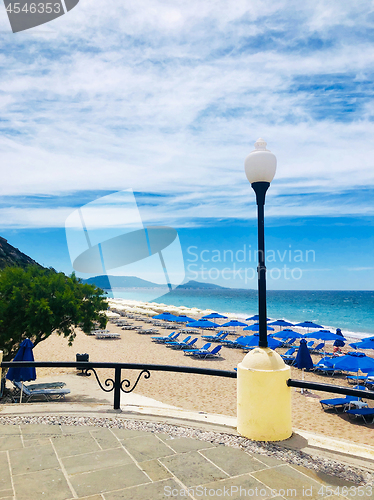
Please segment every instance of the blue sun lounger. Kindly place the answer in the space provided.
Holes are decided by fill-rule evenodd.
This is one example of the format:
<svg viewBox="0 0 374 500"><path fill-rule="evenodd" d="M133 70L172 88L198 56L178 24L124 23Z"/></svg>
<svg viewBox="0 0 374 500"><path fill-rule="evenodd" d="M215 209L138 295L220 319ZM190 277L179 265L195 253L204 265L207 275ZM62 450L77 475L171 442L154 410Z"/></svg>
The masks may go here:
<svg viewBox="0 0 374 500"><path fill-rule="evenodd" d="M190 349L183 349L185 355L192 355L192 354L202 350L208 350L211 345L211 343L206 343L202 348Z"/></svg>
<svg viewBox="0 0 374 500"><path fill-rule="evenodd" d="M362 417L364 421L365 424L373 424L374 422L374 408L358 408L356 409L351 409L346 411L346 413L350 415L351 419L352 418ZM369 421L369 420L371 416L371 421Z"/></svg>
<svg viewBox="0 0 374 500"><path fill-rule="evenodd" d="M177 333L173 332L170 335L166 336L157 336L151 337L151 340L157 343L164 343L170 340L174 340L178 338L180 334L181 333Z"/></svg>
<svg viewBox="0 0 374 500"><path fill-rule="evenodd" d="M330 399L320 400L321 405L324 410L329 409L334 409L337 413L339 408L343 411L353 411L349 409L351 403L358 402L358 401L362 402L362 398L355 396L348 396L348 395L343 398L334 398ZM358 386L360 385L354 387L354 389L365 390L367 389L363 386ZM365 402L361 404L366 404Z"/></svg>
<svg viewBox="0 0 374 500"><path fill-rule="evenodd" d="M193 357L196 357L204 359L210 357L212 357L217 356L219 351L221 350L222 346L216 346L210 351L206 349L201 349L198 351L192 354Z"/></svg>
<svg viewBox="0 0 374 500"><path fill-rule="evenodd" d="M179 342L171 339L166 341L165 343L166 347L170 347L172 348L177 345L180 345L182 343L186 343L191 339L191 335L189 336L187 336L183 341Z"/></svg>
<svg viewBox="0 0 374 500"><path fill-rule="evenodd" d="M289 365L293 365L294 361L295 363L296 357L292 355L295 353L296 349L295 347L291 347L286 353L282 355L281 356L284 362Z"/></svg>

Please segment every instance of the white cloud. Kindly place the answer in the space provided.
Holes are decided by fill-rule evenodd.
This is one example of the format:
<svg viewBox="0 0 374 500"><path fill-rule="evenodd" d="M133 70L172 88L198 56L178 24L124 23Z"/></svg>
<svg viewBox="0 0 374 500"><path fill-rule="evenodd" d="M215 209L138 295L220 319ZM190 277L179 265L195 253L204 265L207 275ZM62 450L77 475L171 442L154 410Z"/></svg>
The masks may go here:
<svg viewBox="0 0 374 500"><path fill-rule="evenodd" d="M365 199L348 200L338 206L313 196L302 200L298 194L330 193L343 199L346 191L374 186L373 106L370 87L373 61L372 40L360 34L372 27L370 0L354 5L343 5L339 2L307 1L303 6L293 1L205 1L152 1L83 0L70 12L39 30L3 36L4 49L0 61L4 75L0 84L1 133L0 149L4 171L0 191L2 195L49 194L62 195L76 191L132 189L143 192L165 193L171 196L166 203L149 211L150 220L188 221L202 217L240 217L253 195L243 173L243 162L258 136L263 136L278 159L278 172L269 194L273 199L268 214L287 215L369 214L373 211ZM14 207L9 211L0 213L2 224L50 225L52 219L61 221L66 208L51 209ZM344 114L345 99L355 99L356 112L351 119L342 120L336 109ZM321 90L317 85L333 86L343 75L347 80L340 91ZM369 90L356 92L355 85L366 80ZM0 29L7 30L6 17L0 19Z"/></svg>

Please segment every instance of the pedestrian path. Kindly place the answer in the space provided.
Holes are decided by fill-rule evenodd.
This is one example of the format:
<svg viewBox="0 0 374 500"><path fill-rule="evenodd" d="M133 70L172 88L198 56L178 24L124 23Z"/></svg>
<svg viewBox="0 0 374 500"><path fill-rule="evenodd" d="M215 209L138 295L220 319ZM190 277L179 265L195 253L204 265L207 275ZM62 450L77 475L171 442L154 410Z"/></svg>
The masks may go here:
<svg viewBox="0 0 374 500"><path fill-rule="evenodd" d="M236 499L249 498L256 499L271 498L275 500L332 498L351 499L359 496L356 484L281 461L272 457L193 438L175 437L169 434L119 428L108 428L89 426L30 424L0 425L0 498L4 500L68 500L72 499L99 500L148 500L189 498L193 500L219 498ZM369 489L365 489L362 498L374 498Z"/></svg>

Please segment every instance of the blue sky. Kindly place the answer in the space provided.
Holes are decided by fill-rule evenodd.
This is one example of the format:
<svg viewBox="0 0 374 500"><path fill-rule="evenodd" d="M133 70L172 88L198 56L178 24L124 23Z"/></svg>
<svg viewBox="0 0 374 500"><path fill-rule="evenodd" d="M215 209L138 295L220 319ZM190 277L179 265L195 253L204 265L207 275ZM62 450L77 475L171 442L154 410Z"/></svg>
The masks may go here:
<svg viewBox="0 0 374 500"><path fill-rule="evenodd" d="M256 249L256 216L254 195L244 173L243 161L259 137L264 137L279 164L266 201L266 243L268 251L268 287L276 289L373 289L374 275L373 243L374 145L373 71L374 9L370 0L344 5L340 2L248 1L153 1L83 0L69 13L41 27L12 34L4 8L1 15L0 147L3 176L0 188L0 233L12 244L45 265L68 273L73 271L65 235L65 221L74 210L105 195L132 188L145 225L170 225L178 230L188 278L230 286L256 288L256 278L251 278L254 262L238 262L234 254L242 248ZM247 268L247 281L235 272L234 265ZM231 251L235 260L227 262Z"/></svg>

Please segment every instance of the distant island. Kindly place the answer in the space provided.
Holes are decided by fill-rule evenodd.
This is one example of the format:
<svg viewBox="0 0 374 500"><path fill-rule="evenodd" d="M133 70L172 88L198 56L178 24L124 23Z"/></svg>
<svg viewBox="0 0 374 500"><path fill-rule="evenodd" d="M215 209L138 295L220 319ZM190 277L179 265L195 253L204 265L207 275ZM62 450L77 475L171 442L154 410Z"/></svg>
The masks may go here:
<svg viewBox="0 0 374 500"><path fill-rule="evenodd" d="M123 288L127 289L140 288L146 288L150 289L159 288L167 289L167 285L158 284L133 276L115 276L101 275L82 280L83 283L92 284L96 285L96 286L105 290ZM179 285L174 289L225 289L225 287L213 284L191 280L186 283Z"/></svg>

